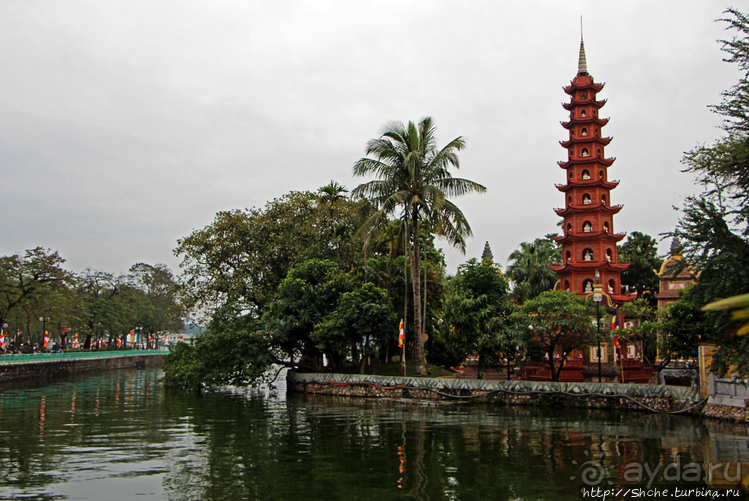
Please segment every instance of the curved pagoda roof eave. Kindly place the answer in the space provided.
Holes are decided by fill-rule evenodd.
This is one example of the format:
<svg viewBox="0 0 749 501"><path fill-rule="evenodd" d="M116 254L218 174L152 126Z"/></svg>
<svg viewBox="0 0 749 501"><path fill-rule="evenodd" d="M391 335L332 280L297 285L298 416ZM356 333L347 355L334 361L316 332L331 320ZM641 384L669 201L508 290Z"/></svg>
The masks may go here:
<svg viewBox="0 0 749 501"><path fill-rule="evenodd" d="M577 90L584 90L592 88L595 92L599 92L605 87L606 83L596 83L593 78L590 74L586 73L582 79L579 74L571 80L569 85L562 87L565 93L571 95ZM586 81L585 83L581 83L584 77Z"/></svg>
<svg viewBox="0 0 749 501"><path fill-rule="evenodd" d="M616 159L616 157L605 158L601 158L597 156L591 156L587 157L583 157L572 159L565 161L559 161L557 162L560 167L564 169L567 169L574 165L583 164L590 164L599 163L606 167L610 167Z"/></svg>
<svg viewBox="0 0 749 501"><path fill-rule="evenodd" d="M588 102L582 102L574 101L567 103L562 103L562 106L565 110L569 111L576 107L583 106L588 104L592 104L595 109L599 109L603 107L607 102L607 98L602 100L595 100Z"/></svg>
<svg viewBox="0 0 749 501"><path fill-rule="evenodd" d="M586 205L570 205L564 208L555 208L554 210L558 216L563 217L570 214L591 213L601 212L605 214L615 215L624 207L622 205L608 206L599 203L595 205L590 204Z"/></svg>
<svg viewBox="0 0 749 501"><path fill-rule="evenodd" d="M560 145L566 149L570 147L574 144L589 143L595 143L599 144L603 146L607 146L612 141L612 137L603 137L592 135L588 136L577 136L569 139L565 141L559 141Z"/></svg>
<svg viewBox="0 0 749 501"><path fill-rule="evenodd" d="M570 242L580 242L593 239L611 242L619 242L627 235L624 233L615 233L617 234L605 233L603 230L598 232L571 233L563 236L556 236L552 237L556 242L562 244Z"/></svg>
<svg viewBox="0 0 749 501"><path fill-rule="evenodd" d="M566 129L570 129L573 125L580 124L587 124L594 123L600 127L604 127L609 122L609 118L599 118L595 116L589 116L591 117L579 118L575 118L571 120L567 121L560 121L561 126Z"/></svg>
<svg viewBox="0 0 749 501"><path fill-rule="evenodd" d="M568 191L573 188L581 188L600 187L611 190L616 188L620 182L618 180L612 181L604 181L601 179L590 179L592 180L578 181L573 180L565 184L555 184L555 186L559 191L564 192Z"/></svg>
<svg viewBox="0 0 749 501"><path fill-rule="evenodd" d="M621 263L614 263L607 261L583 261L585 262L572 263L568 262L560 265L549 265L555 272L560 274L568 272L579 272L594 271L598 270L612 272L623 272L628 268L630 264L629 262Z"/></svg>

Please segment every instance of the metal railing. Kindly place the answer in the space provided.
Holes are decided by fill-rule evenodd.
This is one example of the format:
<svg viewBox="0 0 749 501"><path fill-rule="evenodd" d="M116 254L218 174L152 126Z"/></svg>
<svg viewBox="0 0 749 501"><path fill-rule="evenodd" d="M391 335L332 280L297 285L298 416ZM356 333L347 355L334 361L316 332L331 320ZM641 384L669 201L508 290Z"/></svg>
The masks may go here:
<svg viewBox="0 0 749 501"><path fill-rule="evenodd" d="M92 359L114 358L149 355L167 355L169 352L165 350L113 350L111 351L71 352L53 353L15 354L0 355L0 365L43 363Z"/></svg>

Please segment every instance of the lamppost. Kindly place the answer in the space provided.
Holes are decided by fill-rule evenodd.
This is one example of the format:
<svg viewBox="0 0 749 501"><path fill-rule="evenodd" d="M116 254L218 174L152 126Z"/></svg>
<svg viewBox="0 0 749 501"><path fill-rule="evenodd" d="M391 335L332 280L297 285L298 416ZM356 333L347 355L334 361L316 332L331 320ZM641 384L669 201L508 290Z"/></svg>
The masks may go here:
<svg viewBox="0 0 749 501"><path fill-rule="evenodd" d="M596 306L597 322L596 320L597 330L598 352L597 351L598 359L598 382L601 383L602 381L602 362L601 360L602 356L601 352L600 331L600 303L602 299L602 295L599 293L595 293L593 296Z"/></svg>

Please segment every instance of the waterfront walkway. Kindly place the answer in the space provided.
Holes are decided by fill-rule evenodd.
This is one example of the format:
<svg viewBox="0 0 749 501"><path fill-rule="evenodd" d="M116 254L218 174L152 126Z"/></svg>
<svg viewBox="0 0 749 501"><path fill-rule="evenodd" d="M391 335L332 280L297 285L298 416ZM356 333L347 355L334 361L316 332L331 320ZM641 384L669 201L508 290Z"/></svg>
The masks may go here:
<svg viewBox="0 0 749 501"><path fill-rule="evenodd" d="M70 352L54 353L13 354L0 355L0 366L5 365L31 364L76 361L80 360L103 359L154 355L163 356L169 353L167 350L105 350L103 351Z"/></svg>

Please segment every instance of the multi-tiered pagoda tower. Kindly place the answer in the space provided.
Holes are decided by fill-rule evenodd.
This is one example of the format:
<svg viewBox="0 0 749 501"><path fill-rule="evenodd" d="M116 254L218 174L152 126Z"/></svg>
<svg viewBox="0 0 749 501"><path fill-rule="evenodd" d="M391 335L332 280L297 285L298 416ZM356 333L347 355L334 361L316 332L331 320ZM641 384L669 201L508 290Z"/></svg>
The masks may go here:
<svg viewBox="0 0 749 501"><path fill-rule="evenodd" d="M597 290L610 297L614 305L630 300L630 296L621 294L621 284L620 273L628 268L629 263L618 263L617 243L626 235L614 232L613 216L621 210L621 205L611 205L610 192L618 185L618 181L609 181L608 169L616 159L605 157L604 149L611 142L611 137L603 137L602 130L609 120L599 117L599 111L607 100L597 100L596 95L605 86L595 82L587 70L584 46L581 38L578 73L564 90L571 98L570 103L563 103L563 107L570 112L570 120L561 124L569 133L569 140L560 142L568 152L568 160L557 162L566 172L567 183L555 185L565 196L565 207L554 210L563 219L563 235L555 238L562 246L563 264L551 266L561 276L556 289L572 291L580 295L587 295Z"/></svg>

